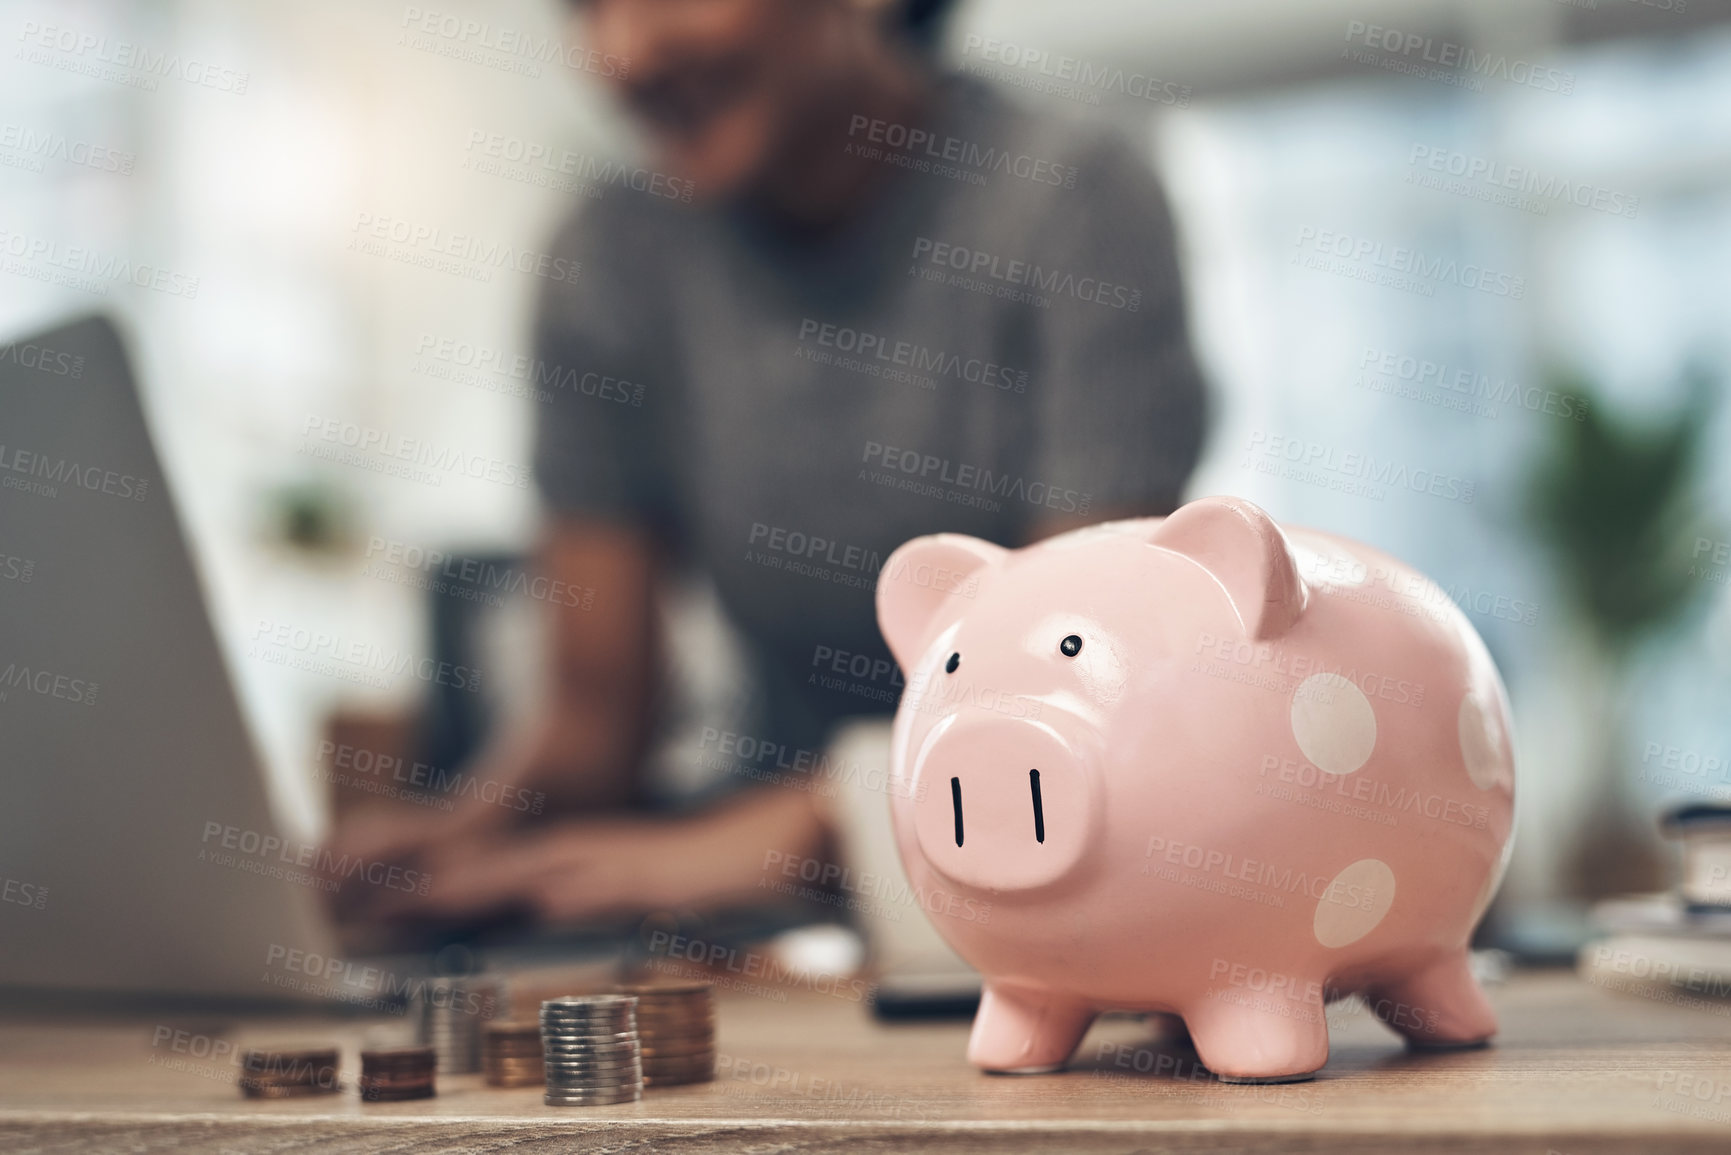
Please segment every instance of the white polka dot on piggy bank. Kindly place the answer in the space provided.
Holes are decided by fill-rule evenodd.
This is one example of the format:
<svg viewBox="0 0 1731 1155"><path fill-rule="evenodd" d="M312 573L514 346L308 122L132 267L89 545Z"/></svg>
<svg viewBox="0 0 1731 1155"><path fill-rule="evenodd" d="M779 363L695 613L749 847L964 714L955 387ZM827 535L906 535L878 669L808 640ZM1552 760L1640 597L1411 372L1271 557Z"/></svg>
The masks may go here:
<svg viewBox="0 0 1731 1155"><path fill-rule="evenodd" d="M1303 754L1324 773L1336 775L1349 774L1359 769L1370 756L1375 744L1377 728L1375 712L1362 691L1350 681L1336 673L1320 673L1305 679L1294 692L1291 708L1291 723L1294 736Z"/></svg>
<svg viewBox="0 0 1731 1155"><path fill-rule="evenodd" d="M912 540L885 561L876 587L880 625L915 694L904 696L894 728L892 818L911 889L939 934L982 974L985 991L967 1053L977 1067L1010 1073L1060 1069L1096 1014L1113 1009L1181 1015L1205 1065L1227 1081L1306 1078L1328 1061L1324 992L1366 994L1393 1030L1429 1046L1479 1043L1495 1032L1495 1017L1467 966L1467 942L1493 893L1509 835L1514 773L1507 706L1493 663L1463 614L1427 579L1369 545L1278 525L1248 501L1208 497L1163 518L1124 521L1058 536L1018 551L952 534Z"/></svg>
<svg viewBox="0 0 1731 1155"><path fill-rule="evenodd" d="M1365 859L1348 865L1328 884L1317 904L1313 920L1314 935L1322 946L1330 948L1344 947L1363 938L1378 926L1394 902L1396 883L1394 872L1388 865L1375 859Z"/></svg>

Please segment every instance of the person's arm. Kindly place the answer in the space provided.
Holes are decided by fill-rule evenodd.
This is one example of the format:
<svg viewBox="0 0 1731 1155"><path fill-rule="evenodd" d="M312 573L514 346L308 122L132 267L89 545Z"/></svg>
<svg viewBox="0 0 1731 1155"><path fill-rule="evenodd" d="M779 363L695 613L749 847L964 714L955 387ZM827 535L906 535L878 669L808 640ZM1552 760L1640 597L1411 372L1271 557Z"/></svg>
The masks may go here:
<svg viewBox="0 0 1731 1155"><path fill-rule="evenodd" d="M556 607L549 622L548 704L536 728L523 784L546 794L553 810L617 808L635 799L638 767L650 732L661 651L656 597L660 579L656 546L644 529L559 518L550 525L540 549L541 569L552 581L594 590L590 609Z"/></svg>
<svg viewBox="0 0 1731 1155"><path fill-rule="evenodd" d="M635 816L618 812L631 800L651 723L661 650L656 606L657 550L643 532L598 523L559 521L548 532L540 555L547 577L595 590L592 610L557 609L548 624L551 640L548 699L541 715L528 729L507 736L474 773L548 794L551 809L595 815L561 819L538 829L500 829L513 812L472 798L435 827L420 823L402 832L416 840L395 849L414 852L429 881L426 895L391 892L372 913L389 917L460 919L506 908L523 908L553 922L660 909L713 908L741 901L760 901L766 851L802 858L821 853L831 825L818 800L809 793L769 787L747 791L710 810L676 819Z"/></svg>
<svg viewBox="0 0 1731 1155"><path fill-rule="evenodd" d="M545 707L533 723L496 734L462 773L479 781L540 790L551 808L616 806L630 798L650 721L657 653L655 594L660 559L676 535L677 492L667 424L678 411L676 370L665 335L670 327L652 253L656 221L647 197L623 191L586 208L552 243L568 273L545 283L535 319L533 371L539 383L533 470L548 514L536 561L547 578L593 592L589 609L558 606L545 619L552 657ZM466 797L445 815L411 815L396 807L378 807L352 815L333 837L334 849L373 858L402 859L450 837L506 823L518 812ZM605 393L580 388L582 382L603 375L624 384Z"/></svg>
<svg viewBox="0 0 1731 1155"><path fill-rule="evenodd" d="M655 547L645 532L602 522L555 519L544 534L538 552L538 568L552 587L592 590L588 609L550 603L543 617L549 640L546 704L528 725L499 732L466 771L495 797L502 786L544 793L549 810L618 808L631 800L649 726L661 650L655 602L658 566ZM432 815L379 805L355 813L330 841L337 852L371 861L409 858L452 839L506 824L518 811L483 800L478 791L461 799L451 811Z"/></svg>

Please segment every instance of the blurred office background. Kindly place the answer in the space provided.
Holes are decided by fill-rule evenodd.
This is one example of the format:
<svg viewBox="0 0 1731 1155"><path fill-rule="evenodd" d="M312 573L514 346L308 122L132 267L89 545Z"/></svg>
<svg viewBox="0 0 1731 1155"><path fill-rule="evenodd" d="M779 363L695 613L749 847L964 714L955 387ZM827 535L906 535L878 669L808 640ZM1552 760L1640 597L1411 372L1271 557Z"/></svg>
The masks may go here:
<svg viewBox="0 0 1731 1155"><path fill-rule="evenodd" d="M1197 343L1216 397L1210 449L1190 491L1242 493L1281 518L1368 540L1429 572L1467 608L1509 681L1522 764L1519 828L1506 898L1525 907L1639 883L1666 862L1649 832L1665 798L1731 794L1731 565L1731 416L1723 387L1731 364L1731 4L1704 0L1070 0L966 0L947 29L947 60L1061 116L1108 118L1146 149L1175 202ZM419 30L432 6L342 0L60 0L0 4L8 60L0 74L1 334L7 338L93 308L116 312L130 333L149 411L287 824L315 836L328 819L313 754L331 714L413 711L423 682L354 684L256 658L250 645L263 624L325 629L391 650L431 647L426 594L369 567L391 548L522 551L536 526L533 489L449 475L438 487L318 458L311 427L334 421L455 446L511 466L526 463L534 405L509 367L527 343L534 275L425 267L412 244L359 245L374 223L539 253L556 221L607 187L583 176L602 163L636 164L632 141L592 77ZM67 245L176 274L180 292L116 283L55 284L33 256ZM539 36L560 35L565 9L551 0L440 0L439 17ZM527 641L490 660L488 692L505 709L535 693ZM1479 73L1422 71L1448 45L1493 62ZM1408 482L1360 484L1350 453L1390 462ZM564 177L527 156L579 157ZM198 64L153 71L152 53Z"/></svg>

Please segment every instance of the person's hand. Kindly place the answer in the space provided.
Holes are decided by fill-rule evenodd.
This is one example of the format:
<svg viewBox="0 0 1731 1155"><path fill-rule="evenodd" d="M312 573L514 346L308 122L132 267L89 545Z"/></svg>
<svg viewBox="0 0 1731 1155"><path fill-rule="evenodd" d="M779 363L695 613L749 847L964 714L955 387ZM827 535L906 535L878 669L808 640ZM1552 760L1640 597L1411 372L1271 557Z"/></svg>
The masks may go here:
<svg viewBox="0 0 1731 1155"><path fill-rule="evenodd" d="M330 854L340 860L395 863L405 861L454 832L453 812L413 808L407 805L374 803L357 807L341 816L325 843Z"/></svg>
<svg viewBox="0 0 1731 1155"><path fill-rule="evenodd" d="M537 768L546 732L530 729L504 734L459 776L483 786L454 798L452 809L445 810L388 802L366 804L340 815L326 845L333 855L367 862L406 863L423 855L433 847L478 834L501 829L522 814L519 808L494 802L508 788L512 799L528 797L525 785Z"/></svg>
<svg viewBox="0 0 1731 1155"><path fill-rule="evenodd" d="M535 830L489 831L444 841L424 852L419 864L428 876L427 894L392 893L392 916L456 920L525 908L545 922L568 923L614 915L665 909L714 907L732 901L761 901L765 850L800 856L818 852L825 838L825 821L811 795L772 789L752 792L701 816L662 820L623 817L561 821Z"/></svg>
<svg viewBox="0 0 1731 1155"><path fill-rule="evenodd" d="M701 903L713 889L712 871L704 863L705 825L701 819L663 822L617 820L566 821L535 831L484 832L443 842L423 853L419 864L429 879L427 895L394 895L392 915L452 920L481 916L512 908L528 908L543 922L566 923L620 913Z"/></svg>

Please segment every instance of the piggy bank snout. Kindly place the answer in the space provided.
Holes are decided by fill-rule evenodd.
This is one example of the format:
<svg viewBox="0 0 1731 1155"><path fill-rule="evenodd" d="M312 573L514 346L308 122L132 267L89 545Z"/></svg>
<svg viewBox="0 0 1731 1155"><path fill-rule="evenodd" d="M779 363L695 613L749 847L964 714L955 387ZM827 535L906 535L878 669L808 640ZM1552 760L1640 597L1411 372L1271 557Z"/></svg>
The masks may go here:
<svg viewBox="0 0 1731 1155"><path fill-rule="evenodd" d="M915 769L914 822L922 854L937 871L959 885L990 891L1025 890L1055 882L1077 867L1098 823L1095 781L1090 751L1043 722L1009 719L961 719L933 734L922 750Z"/></svg>

